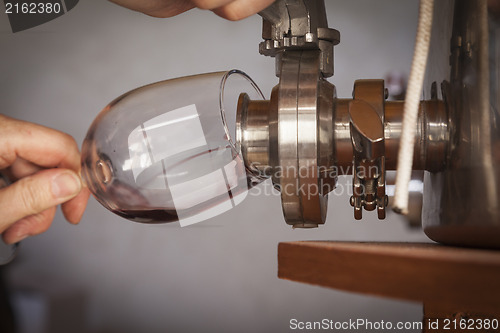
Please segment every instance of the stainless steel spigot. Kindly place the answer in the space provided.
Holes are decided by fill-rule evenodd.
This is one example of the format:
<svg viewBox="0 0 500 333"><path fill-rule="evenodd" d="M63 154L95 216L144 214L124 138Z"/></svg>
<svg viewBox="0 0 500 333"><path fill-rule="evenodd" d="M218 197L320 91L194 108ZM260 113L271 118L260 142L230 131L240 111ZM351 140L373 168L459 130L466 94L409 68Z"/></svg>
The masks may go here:
<svg viewBox="0 0 500 333"><path fill-rule="evenodd" d="M338 31L328 27L324 1L279 0L259 14L263 17L263 41L259 48L261 54L276 57L276 74L280 79L278 86L273 90L269 120L269 164L275 186L281 193L283 211L287 223L302 228L316 227L325 222L327 207L327 193L335 188L336 178L328 176L334 166L333 127L333 100L335 96L335 87L323 79L333 75L333 46L339 43L340 37Z"/></svg>
<svg viewBox="0 0 500 333"><path fill-rule="evenodd" d="M357 80L354 86L353 99L337 99L334 85L324 79L333 74L333 46L339 42L340 36L336 30L328 28L323 0L280 0L260 14L264 17L263 32L264 41L260 45L260 52L265 55L276 57L276 72L280 82L273 90L270 101L252 101L246 96L241 96L238 108L237 134L247 168L261 177L271 177L274 185L281 193L283 211L286 222L294 227L309 228L325 223L327 208L327 194L335 188L338 174L353 174L353 195L350 200L356 219L362 219L362 209L369 211L376 210L379 218L384 220L388 199L385 189L385 170L395 170L402 116L403 104L399 102L386 102L386 91L383 80ZM444 164L446 149L426 139L431 130L440 132L436 137L447 137L447 126L434 126L435 121L446 125L446 110L438 100L422 104L419 131L415 146L415 167L425 171ZM426 160L430 148L433 158L430 162Z"/></svg>
<svg viewBox="0 0 500 333"><path fill-rule="evenodd" d="M353 195L350 200L356 220L362 218L362 210L377 210L378 218L384 218L387 203L385 171L396 170L404 102L386 101L384 82L380 80L359 80L354 84L353 99L337 99L334 86L324 79L333 75L333 46L339 42L340 36L336 30L328 28L323 0L279 0L260 14L264 17L261 54L276 57L276 74L281 80L273 90L270 101L260 102L242 98L238 109L239 138L247 167L269 178L281 192L283 210L286 222L296 227L314 227L325 222L328 193L335 187L337 175L353 175ZM500 169L497 165L500 160L499 90L500 62L498 43L500 32L500 15L490 10L487 0L445 0L435 3L434 16L440 16L433 28L430 56L424 94L428 100L421 101L414 143L413 171L424 171L423 228L427 235L434 240L449 244L500 248Z"/></svg>

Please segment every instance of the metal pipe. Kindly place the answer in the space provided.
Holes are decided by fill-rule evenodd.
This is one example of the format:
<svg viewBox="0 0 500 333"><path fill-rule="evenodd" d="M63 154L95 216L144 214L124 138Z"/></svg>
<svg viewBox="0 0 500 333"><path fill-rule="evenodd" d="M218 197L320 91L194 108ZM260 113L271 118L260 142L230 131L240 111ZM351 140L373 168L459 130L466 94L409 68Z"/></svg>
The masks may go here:
<svg viewBox="0 0 500 333"><path fill-rule="evenodd" d="M415 136L414 159L414 170L423 170L435 172L443 169L446 163L447 149L449 139L447 114L443 102L436 100L420 102L417 130ZM336 163L340 175L352 175L353 152L350 132L349 105L352 99L338 99L336 105L334 131L336 151ZM396 170L397 164L397 157L401 135L404 102L396 101L385 102L385 120L384 125L386 170Z"/></svg>

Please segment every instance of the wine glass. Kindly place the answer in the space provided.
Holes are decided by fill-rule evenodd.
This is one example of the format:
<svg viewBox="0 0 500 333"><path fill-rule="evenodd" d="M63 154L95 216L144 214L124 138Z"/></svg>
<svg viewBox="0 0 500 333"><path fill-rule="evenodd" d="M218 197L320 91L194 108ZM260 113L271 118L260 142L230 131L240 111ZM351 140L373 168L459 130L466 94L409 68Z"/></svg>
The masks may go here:
<svg viewBox="0 0 500 333"><path fill-rule="evenodd" d="M254 100L264 100L262 92L250 77L238 70L190 76L163 81L135 89L119 97L104 108L91 125L82 147L82 178L95 197L104 207L125 218L142 223L161 223L179 221L181 226L193 224L216 216L238 205L246 196L249 188L261 181L263 177L258 177L246 166L241 154L240 144L235 139L236 108L240 94L245 93Z"/></svg>

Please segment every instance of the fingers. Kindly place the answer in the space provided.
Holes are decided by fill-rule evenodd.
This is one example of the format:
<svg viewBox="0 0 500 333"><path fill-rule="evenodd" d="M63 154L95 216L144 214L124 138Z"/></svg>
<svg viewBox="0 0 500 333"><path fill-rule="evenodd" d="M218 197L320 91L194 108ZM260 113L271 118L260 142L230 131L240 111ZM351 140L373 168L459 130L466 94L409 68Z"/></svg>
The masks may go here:
<svg viewBox="0 0 500 333"><path fill-rule="evenodd" d="M62 204L62 209L63 213L66 218L70 223L77 224L81 219L85 209L88 200L90 195L90 191L85 187L83 187L82 191L74 198L67 202ZM40 171L42 169L34 164L23 159L19 158L7 169L3 172L8 175L11 180L15 180L23 178L33 174Z"/></svg>
<svg viewBox="0 0 500 333"><path fill-rule="evenodd" d="M224 5L213 10L213 12L222 17L229 20L234 21L240 20L262 11L274 2L274 0L234 0L225 5Z"/></svg>
<svg viewBox="0 0 500 333"><path fill-rule="evenodd" d="M73 138L64 133L38 125L13 119L0 115L0 169L5 169L12 180L19 179L9 186L0 190L0 232L7 243L17 242L24 238L44 232L48 229L54 217L57 205L62 204L62 210L67 220L72 223L78 223L82 217L90 192L86 189L82 191L82 184L79 176L80 168L80 156L78 147ZM46 170L42 168L54 168Z"/></svg>
<svg viewBox="0 0 500 333"><path fill-rule="evenodd" d="M14 163L18 157L43 167L58 167L71 169L79 173L80 167L80 157L78 147L74 139L70 136L62 132L35 124L21 121L0 115L0 148L0 169L3 169Z"/></svg>
<svg viewBox="0 0 500 333"><path fill-rule="evenodd" d="M40 171L35 174L21 179L7 187L0 190L0 212L2 212L0 219L0 232L4 231L17 221L21 220L32 215L35 215L70 200L76 197L80 192L82 188L81 180L75 172L67 169L50 169ZM76 221L77 217L81 216L82 206L86 201L84 195L66 207L66 213L72 218L72 222ZM39 217L35 217L30 220L30 226L34 225L36 221L46 221ZM76 212L70 213L67 211L73 207Z"/></svg>
<svg viewBox="0 0 500 333"><path fill-rule="evenodd" d="M66 220L73 224L78 224L82 217L86 207L88 200L90 196L90 192L87 187L83 187L80 193L75 197L62 205L61 208Z"/></svg>
<svg viewBox="0 0 500 333"><path fill-rule="evenodd" d="M219 8L228 4L234 1L235 0L191 0L192 3L198 8L205 10L213 10L217 8Z"/></svg>
<svg viewBox="0 0 500 333"><path fill-rule="evenodd" d="M130 0L109 0L124 7L144 13L151 16L160 17L171 17L177 15L195 7L202 9L214 11L218 15L224 18L234 21L245 18L261 11L274 2L274 0L148 0L144 1Z"/></svg>
<svg viewBox="0 0 500 333"><path fill-rule="evenodd" d="M3 239L6 244L13 244L18 242L30 236L33 236L45 232L50 226L54 218L56 211L56 207L52 207L40 213L28 216L18 221L8 228L2 235Z"/></svg>
<svg viewBox="0 0 500 333"><path fill-rule="evenodd" d="M143 1L131 0L109 0L112 2L135 11L138 11L151 16L158 17L171 17L177 15L195 7L190 0L147 0Z"/></svg>
<svg viewBox="0 0 500 333"><path fill-rule="evenodd" d="M17 158L10 166L8 169L2 170L2 173L6 175L12 182L14 181L33 174L41 170L42 168L31 162L25 160L21 158Z"/></svg>
<svg viewBox="0 0 500 333"><path fill-rule="evenodd" d="M226 19L233 21L237 21L257 13L264 9L273 3L275 0L192 0L192 3L197 7L201 9L211 10L218 15Z"/></svg>

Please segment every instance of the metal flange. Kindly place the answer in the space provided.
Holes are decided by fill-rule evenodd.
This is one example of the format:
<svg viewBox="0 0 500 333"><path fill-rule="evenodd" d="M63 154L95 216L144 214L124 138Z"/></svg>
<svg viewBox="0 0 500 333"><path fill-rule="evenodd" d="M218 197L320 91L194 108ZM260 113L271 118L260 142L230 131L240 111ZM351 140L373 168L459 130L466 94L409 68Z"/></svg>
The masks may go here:
<svg viewBox="0 0 500 333"><path fill-rule="evenodd" d="M334 86L321 78L319 66L320 58L320 51L316 50L283 52L280 81L277 95L278 101L276 114L270 116L270 161L273 168L273 183L280 189L284 216L287 223L301 228L316 227L325 222L327 209L327 192L335 186L325 187L323 171L330 169L334 163L333 137L327 133L332 133Z"/></svg>

